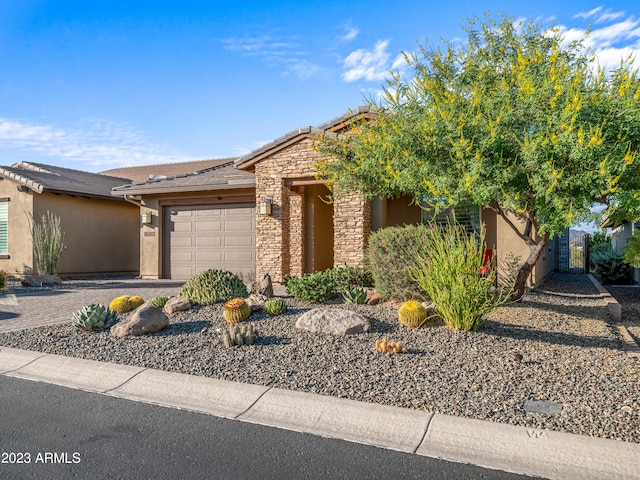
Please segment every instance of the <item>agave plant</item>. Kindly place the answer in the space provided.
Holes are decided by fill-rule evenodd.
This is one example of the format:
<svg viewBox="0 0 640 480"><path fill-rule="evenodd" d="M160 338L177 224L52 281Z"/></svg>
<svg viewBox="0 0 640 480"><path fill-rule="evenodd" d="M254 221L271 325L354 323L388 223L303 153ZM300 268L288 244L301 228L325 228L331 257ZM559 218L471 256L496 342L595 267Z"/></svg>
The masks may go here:
<svg viewBox="0 0 640 480"><path fill-rule="evenodd" d="M360 304L364 304L368 303L367 300L367 292L365 288L359 287L354 287L356 288L348 289L344 290L342 294L345 303Z"/></svg>
<svg viewBox="0 0 640 480"><path fill-rule="evenodd" d="M109 328L119 320L116 312L111 310L105 306L100 304L92 304L83 307L72 315L72 324L77 328L84 331L96 330Z"/></svg>

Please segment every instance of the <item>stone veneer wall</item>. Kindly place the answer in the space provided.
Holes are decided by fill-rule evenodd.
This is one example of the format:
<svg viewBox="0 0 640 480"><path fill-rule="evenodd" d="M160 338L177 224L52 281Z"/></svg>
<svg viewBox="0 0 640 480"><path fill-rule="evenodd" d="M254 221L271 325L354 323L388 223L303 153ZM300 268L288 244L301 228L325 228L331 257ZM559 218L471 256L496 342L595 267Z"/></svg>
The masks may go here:
<svg viewBox="0 0 640 480"><path fill-rule="evenodd" d="M305 138L260 161L255 164L256 185L256 203L266 198L272 198L272 216L257 214L256 225L256 274L259 279L266 273L270 274L273 281L280 283L285 275L291 274L299 276L303 274L305 262L304 255L304 187L285 187L285 179L307 178L313 175L313 167L320 158L319 154L311 149L312 139ZM371 225L370 203L363 201L360 195L352 193L335 198L334 209L334 266L362 265Z"/></svg>

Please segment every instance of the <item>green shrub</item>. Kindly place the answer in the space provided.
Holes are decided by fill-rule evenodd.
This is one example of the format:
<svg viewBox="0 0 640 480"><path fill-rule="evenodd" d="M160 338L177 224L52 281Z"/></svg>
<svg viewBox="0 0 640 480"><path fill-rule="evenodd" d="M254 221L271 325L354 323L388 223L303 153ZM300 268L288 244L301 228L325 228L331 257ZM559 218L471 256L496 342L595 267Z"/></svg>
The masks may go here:
<svg viewBox="0 0 640 480"><path fill-rule="evenodd" d="M406 225L401 227L390 227L379 230L370 236L368 251L367 266L372 275L377 293L384 299L395 299L399 300L418 299L425 300L425 294L410 273L417 266L415 254L422 251L421 246L426 244L432 232L425 226Z"/></svg>
<svg viewBox="0 0 640 480"><path fill-rule="evenodd" d="M209 305L214 303L225 302L233 298L241 297L245 298L249 295L245 284L234 274L225 270L210 269L188 280L179 292L179 296L188 298L192 304L205 305Z"/></svg>
<svg viewBox="0 0 640 480"><path fill-rule="evenodd" d="M631 238L625 247L623 258L627 263L636 268L640 268L640 230L635 230Z"/></svg>
<svg viewBox="0 0 640 480"><path fill-rule="evenodd" d="M39 222L35 221L33 217L29 217L30 221L33 246L33 253L35 265L39 274L44 274L57 275L61 256L63 249L63 240L64 234L61 229L60 217L56 216L47 210L46 214L42 214Z"/></svg>
<svg viewBox="0 0 640 480"><path fill-rule="evenodd" d="M284 282L288 293L297 299L310 303L325 303L329 300L336 297L340 291L355 288L369 287L373 285L373 279L370 274L360 267L345 267L329 269L323 272L318 272L306 274L301 277L289 276L285 276Z"/></svg>
<svg viewBox="0 0 640 480"><path fill-rule="evenodd" d="M434 304L436 312L449 327L457 330L474 331L482 324L485 316L507 301L510 295L510 289L502 290L495 290L496 273L495 269L484 270L484 229L480 235L473 233L466 233L463 227L446 225L442 227L434 227L433 233L423 247L416 251L416 262L418 266L412 270L412 275Z"/></svg>
<svg viewBox="0 0 640 480"><path fill-rule="evenodd" d="M0 290L4 289L6 286L6 273L4 270L0 270Z"/></svg>
<svg viewBox="0 0 640 480"><path fill-rule="evenodd" d="M629 284L631 279L631 269L630 265L626 263L620 255L600 261L598 265L598 271L601 276L601 280L602 284L607 284L611 285L620 284Z"/></svg>

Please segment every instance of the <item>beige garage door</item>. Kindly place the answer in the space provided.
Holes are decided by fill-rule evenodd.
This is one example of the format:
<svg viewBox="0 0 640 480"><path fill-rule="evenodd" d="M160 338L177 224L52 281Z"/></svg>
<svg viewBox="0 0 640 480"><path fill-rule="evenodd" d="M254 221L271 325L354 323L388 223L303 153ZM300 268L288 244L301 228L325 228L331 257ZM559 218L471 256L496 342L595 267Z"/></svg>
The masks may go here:
<svg viewBox="0 0 640 480"><path fill-rule="evenodd" d="M230 204L224 205L175 206L164 208L164 246L163 277L175 279L187 279L208 269L226 269L236 274L244 281L255 281L255 204Z"/></svg>

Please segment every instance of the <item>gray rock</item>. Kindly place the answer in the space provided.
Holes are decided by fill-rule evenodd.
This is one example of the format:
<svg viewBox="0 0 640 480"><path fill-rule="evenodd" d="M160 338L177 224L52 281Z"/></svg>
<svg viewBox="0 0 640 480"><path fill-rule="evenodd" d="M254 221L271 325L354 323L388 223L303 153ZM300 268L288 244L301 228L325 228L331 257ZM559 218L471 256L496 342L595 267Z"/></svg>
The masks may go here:
<svg viewBox="0 0 640 480"><path fill-rule="evenodd" d="M181 311L185 311L189 310L193 307L190 302L187 298L183 297L171 297L166 303L164 307L164 311L168 314L172 314Z"/></svg>
<svg viewBox="0 0 640 480"><path fill-rule="evenodd" d="M314 333L326 333L336 335L347 335L364 333L369 331L371 327L369 322L364 316L349 310L334 308L328 309L316 308L306 312L299 317L295 324L296 328Z"/></svg>
<svg viewBox="0 0 640 480"><path fill-rule="evenodd" d="M135 310L124 320L111 327L110 332L111 336L118 338L122 338L128 336L134 336L157 332L165 328L169 325L169 319L165 313L159 308L154 305L150 302L146 302Z"/></svg>
<svg viewBox="0 0 640 480"><path fill-rule="evenodd" d="M263 309L265 302L270 298L265 295L254 293L252 293L249 297L244 300L250 307L252 312L258 311Z"/></svg>
<svg viewBox="0 0 640 480"><path fill-rule="evenodd" d="M253 283L251 287L250 293L265 296L269 298L273 296L273 288L272 281L270 276L267 272L263 277L263 278Z"/></svg>
<svg viewBox="0 0 640 480"><path fill-rule="evenodd" d="M23 286L28 287L40 287L50 285L58 285L62 284L61 278L55 275L25 275L20 281Z"/></svg>

